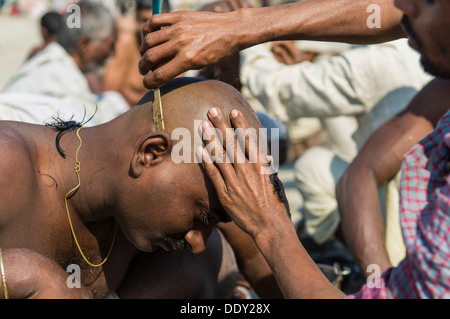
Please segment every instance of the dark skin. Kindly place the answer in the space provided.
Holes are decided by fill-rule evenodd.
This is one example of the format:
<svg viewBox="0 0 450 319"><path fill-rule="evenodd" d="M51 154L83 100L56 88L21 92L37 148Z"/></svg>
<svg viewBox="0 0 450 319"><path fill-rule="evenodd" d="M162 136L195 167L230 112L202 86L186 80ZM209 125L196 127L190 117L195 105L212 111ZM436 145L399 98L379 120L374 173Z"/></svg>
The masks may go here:
<svg viewBox="0 0 450 319"><path fill-rule="evenodd" d="M233 221L229 223L219 223L217 227L225 237L233 249L239 269L245 278L261 299L274 299L283 298L282 294L275 278L264 257L256 246L251 236L242 231Z"/></svg>
<svg viewBox="0 0 450 319"><path fill-rule="evenodd" d="M310 257L299 241L292 223L285 203L276 191L267 169L267 162L264 156L259 156L257 150L253 155L258 158L256 163L247 162L243 163L238 163L239 150L235 152L235 157L233 163L228 163L224 161L208 161L209 156L215 159L220 155L213 153L209 154L205 147L197 150L204 157L202 164L215 187L220 201L234 221L241 229L251 236L272 270L285 298L339 298L344 295L329 282ZM228 120L219 109L210 110L209 119L202 124L202 129L206 130L212 125L225 134L229 127L248 129L249 125L244 115L237 110L231 111L231 127ZM257 149L252 147L251 143L257 143L254 136L241 143L246 147L240 151L244 154ZM216 139L208 144L213 143Z"/></svg>
<svg viewBox="0 0 450 319"><path fill-rule="evenodd" d="M229 84L236 88L237 90L241 90L242 85L239 78L240 56L238 52L223 59L216 64L208 66L200 70L200 76L219 80ZM311 61L316 54L302 52L296 48L293 41L277 41L272 44L272 51L276 60L287 65L298 63L307 60ZM219 13L224 13L250 7L248 3L242 0L219 0L205 5L199 11L209 11Z"/></svg>
<svg viewBox="0 0 450 319"><path fill-rule="evenodd" d="M274 195L272 186L267 175L260 173L265 162L260 161L256 163L234 164L228 163L222 164L202 162L216 189L221 203L236 223L240 227L251 236L269 264L285 296L291 298L340 298L344 295L328 283L326 279L320 276L318 268L311 260L298 239L294 229L287 221L286 212L281 201ZM418 38L423 45L420 51L422 58L432 62L435 69L440 71L434 75L445 75L450 65L446 58L450 52L449 47L448 27L450 12L449 2L444 0L427 1L413 0L399 0L394 3L407 16L415 30L420 31ZM215 127L224 130L227 125L227 117L220 112L210 112L210 120ZM231 122L234 128L246 127L245 117L237 111L231 113ZM435 122L440 114L438 110L431 118ZM209 153L205 150L199 150L206 155ZM352 32L346 32L351 38ZM245 147L249 148L249 143L245 143ZM366 34L364 29L359 34ZM209 125L206 121L205 128ZM427 95L427 99L433 99ZM398 19L394 25L399 23Z"/></svg>
<svg viewBox="0 0 450 319"><path fill-rule="evenodd" d="M234 288L234 281L228 280L223 280L223 276L233 276L237 278L237 273L228 273L225 268L234 266L234 260L212 263L211 260L223 261L226 251L231 249L218 231L213 231L208 242L208 247L218 247L218 249L208 249L202 254L194 255L187 249L170 253L160 250L150 254L138 254L128 269L124 282L117 291L120 298L145 299L158 299L162 298L169 299L175 298L180 299L230 298L229 294ZM169 274L171 280L166 280ZM168 253L171 257L167 258Z"/></svg>
<svg viewBox="0 0 450 319"><path fill-rule="evenodd" d="M439 119L448 111L450 104L450 80L435 79L423 88L411 102L406 109L380 127L369 139L349 166L337 185L336 192L341 220L342 231L346 242L361 269L365 270L371 264L378 264L383 272L392 266L385 247L385 233L380 204L378 197L378 190L382 183L390 179L400 170L403 156L407 151L435 128ZM372 225L367 228L363 225ZM371 275L366 273L362 271L366 276Z"/></svg>
<svg viewBox="0 0 450 319"><path fill-rule="evenodd" d="M381 28L368 28L366 22L369 15L367 11L368 1L342 0L313 0L284 5L260 8L245 8L226 13L198 12L182 11L152 16L143 27L144 39L140 50L142 58L139 63L140 73L145 75L144 84L147 88L156 88L178 75L191 69L198 69L214 64L236 53L241 50L260 43L282 40L313 40L347 42L361 44L382 42L395 39L405 35L400 26L401 11L395 8L391 0L382 0L370 2L381 6ZM165 26L159 32L155 28Z"/></svg>
<svg viewBox="0 0 450 319"><path fill-rule="evenodd" d="M152 92L146 95L139 105L112 121L99 126L83 128L79 133L83 143L78 156L81 167L80 174L81 186L68 202L74 230L84 253L90 262L99 263L104 259L111 245L115 222L119 226L116 240L109 259L103 266L95 268L86 264L74 244L64 203L64 195L78 183L73 167L79 141L73 131L64 134L59 143L67 158L60 156L55 146L56 131L50 127L16 122L2 122L0 143L2 149L0 169L2 176L0 207L1 217L0 247L4 248L4 261L7 274L7 284L12 298L40 297L32 292L51 293L52 297L92 297L100 298L124 285L129 267L146 267L152 260L152 252L160 251L153 258L166 258L168 263L174 251L162 238L167 237L186 242L186 248L192 251L183 260L188 265L198 261L195 254L206 252L205 267L220 269L214 250L223 246L206 245L217 223L226 216L213 187L198 163L173 163L170 151L174 145L169 132L178 127L185 127L194 133L193 119L206 119L206 110L219 101L222 105L225 113L236 107L255 119L253 125L258 126L257 118L238 92L222 82L181 79L170 84L162 90L166 129L163 133L152 130L151 106L153 98ZM83 289L68 289L65 283L65 270L72 262L81 266L81 282ZM183 291L183 297L194 297L200 295L201 284L193 285L191 292ZM25 273L31 284L21 288ZM169 273L160 285L169 285L171 277ZM147 289L157 291L157 286L149 281ZM150 257L137 260L137 252ZM28 260L26 264L13 256ZM44 258L46 263L32 262ZM203 215L207 216L208 224L204 223ZM27 264L32 265L28 272ZM193 277L203 280L201 276Z"/></svg>

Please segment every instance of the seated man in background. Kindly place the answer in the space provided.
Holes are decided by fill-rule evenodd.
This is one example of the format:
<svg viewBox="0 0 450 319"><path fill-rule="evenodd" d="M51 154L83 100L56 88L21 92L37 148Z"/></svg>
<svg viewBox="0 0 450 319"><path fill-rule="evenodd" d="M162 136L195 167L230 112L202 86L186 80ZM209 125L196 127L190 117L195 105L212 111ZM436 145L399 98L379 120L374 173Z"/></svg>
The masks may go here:
<svg viewBox="0 0 450 319"><path fill-rule="evenodd" d="M218 201L213 187L198 162L174 163L172 150L178 143L193 141L198 131L193 121L206 119L207 110L218 102L226 115L234 108L241 110L255 128L260 127L257 117L240 94L223 82L180 78L161 88L165 127L164 131L156 131L152 123L152 105L153 95L150 91L140 103L119 117L102 125L84 128L81 123L60 121L51 126L45 126L6 121L0 122L2 157L0 169L2 176L0 207L0 243L5 281L0 290L0 296L5 297L5 291L12 298L34 297L48 298L91 297L102 298L116 292L119 297L204 298L225 298L231 296L237 273L235 256L229 246L215 229L216 224L230 220ZM239 240L241 233L250 244L251 238L231 224L225 225L222 232L232 234L230 242L235 249L237 261L246 276L245 267L254 267L248 277L254 288L271 286L266 296L280 294L269 268L255 246L248 245ZM65 271L69 265L80 267L81 288L69 289L65 283L68 275ZM184 128L191 134L177 142L170 134L177 128ZM187 150L194 155L192 142Z"/></svg>
<svg viewBox="0 0 450 319"><path fill-rule="evenodd" d="M7 121L13 121L24 122L34 124L44 124L57 115L63 118L70 118L79 122L83 122L86 118L86 110L81 104L77 107L60 99L46 95L26 93L0 93L0 120ZM90 125L90 123L86 123L86 125Z"/></svg>
<svg viewBox="0 0 450 319"><path fill-rule="evenodd" d="M61 21L61 16L58 12L50 11L42 16L40 20L41 32L43 43L37 47L32 50L28 56L27 59L31 58L41 51L49 44L57 40L57 34L60 27Z"/></svg>
<svg viewBox="0 0 450 319"><path fill-rule="evenodd" d="M112 91L94 94L90 87L85 74L93 69L102 65L113 51L114 44L116 37L114 19L106 8L97 3L89 1L82 1L76 4L80 7L78 20L82 18L79 28L71 25L77 17L71 12L63 16L58 34L58 40L47 45L45 49L28 61L18 70L4 90L5 93L26 93L46 95L58 98L77 107L84 106L88 117L97 114L90 124L100 124L110 120L123 113L129 108L126 102L120 94Z"/></svg>
<svg viewBox="0 0 450 319"><path fill-rule="evenodd" d="M334 236L339 222L339 215L334 191L335 185L334 179L338 180L342 171L354 157L359 149L375 129L407 106L417 92L433 78L418 67L419 55L409 47L404 39L370 46L355 47L344 51L338 56L332 56L312 63L307 61L292 65L283 65L276 61L266 44L250 48L241 52L242 59L241 78L244 96L257 100L269 113L285 124L304 117L317 117L321 120L324 130L328 134L324 145L308 149L295 163L295 176L298 188L304 200L303 213L306 231L316 244L321 245Z"/></svg>

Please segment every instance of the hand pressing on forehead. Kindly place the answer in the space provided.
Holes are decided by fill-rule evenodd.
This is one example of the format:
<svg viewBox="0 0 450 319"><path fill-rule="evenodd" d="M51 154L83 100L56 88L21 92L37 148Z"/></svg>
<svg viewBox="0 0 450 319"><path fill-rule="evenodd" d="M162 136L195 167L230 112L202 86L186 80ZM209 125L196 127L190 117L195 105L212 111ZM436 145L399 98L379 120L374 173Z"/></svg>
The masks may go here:
<svg viewBox="0 0 450 319"><path fill-rule="evenodd" d="M217 195L223 207L238 227L250 235L270 267L283 294L287 298L340 298L344 295L329 282L307 253L299 241L294 227L290 219L288 205L282 185L272 170L268 156L259 151L258 138L248 130L247 139L241 134L231 134L230 126L228 121L220 110L214 108L209 110L208 116L210 121L204 121L201 127L205 148L199 147L197 155L202 157L202 164L209 178L215 187ZM237 133L240 129L247 130L249 126L244 116L241 112L234 110L230 113L231 124ZM214 135L213 127L222 134ZM208 135L207 130L213 132ZM208 139L211 134L214 138Z"/></svg>
<svg viewBox="0 0 450 319"><path fill-rule="evenodd" d="M201 128L206 148L199 147L197 156L201 156L204 169L215 187L219 200L226 211L239 227L255 238L260 231L282 220L290 222L289 206L285 195L283 185L271 167L271 157L260 152L256 130L252 130L241 112L233 110L230 115L231 123L236 130L232 130L227 119L218 108L212 108L208 114L210 121L203 121ZM217 136L212 125L220 132ZM239 133L246 132L245 136ZM220 136L226 141L222 142ZM230 146L234 146L232 152Z"/></svg>

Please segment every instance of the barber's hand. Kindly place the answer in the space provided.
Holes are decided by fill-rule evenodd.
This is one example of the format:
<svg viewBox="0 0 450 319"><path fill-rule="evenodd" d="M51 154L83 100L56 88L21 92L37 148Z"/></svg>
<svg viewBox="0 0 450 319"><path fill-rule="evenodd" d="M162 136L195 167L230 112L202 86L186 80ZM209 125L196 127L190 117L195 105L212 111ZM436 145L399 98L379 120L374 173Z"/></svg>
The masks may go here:
<svg viewBox="0 0 450 319"><path fill-rule="evenodd" d="M236 11L224 13L180 11L171 13L154 15L143 26L143 41L140 48L141 58L139 65L140 72L144 76L144 85L149 89L157 88L179 75L189 70L196 70L216 63L223 59L236 53L240 50L239 41L247 31L243 26L243 16ZM232 7L237 7L234 0ZM245 2L239 1L243 7ZM155 31L159 26L161 30Z"/></svg>
<svg viewBox="0 0 450 319"><path fill-rule="evenodd" d="M233 110L231 114L231 122L237 135L231 130L227 120L218 108L212 108L208 114L210 121L223 137L223 144L209 121L204 121L201 126L202 134L206 147L198 147L197 156L201 156L203 166L208 176L214 185L219 199L223 207L238 226L256 240L257 236L275 224L284 221L290 222L290 217L288 205L284 192L283 186L269 166L268 156L260 152L256 132L251 129L240 111ZM246 130L248 138L243 137L236 128ZM208 141L208 136L215 136Z"/></svg>

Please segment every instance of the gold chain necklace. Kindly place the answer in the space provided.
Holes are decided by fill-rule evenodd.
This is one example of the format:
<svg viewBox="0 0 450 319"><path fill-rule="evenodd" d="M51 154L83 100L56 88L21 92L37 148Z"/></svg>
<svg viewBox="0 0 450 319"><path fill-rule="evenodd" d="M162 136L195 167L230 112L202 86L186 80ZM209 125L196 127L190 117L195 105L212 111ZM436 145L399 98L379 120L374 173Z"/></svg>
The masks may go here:
<svg viewBox="0 0 450 319"><path fill-rule="evenodd" d="M82 140L78 132L85 127L80 127L76 132L78 138L80 143L78 148L76 152L75 159L74 169L76 173L78 181L78 185L72 189L66 194L65 199L65 204L72 235L78 248L78 249L86 263L93 267L97 267L101 266L106 262L110 255L115 242L117 231L117 222L115 225L113 240L110 248L106 257L102 262L98 264L94 264L88 261L88 260L82 251L75 234L70 215L67 201L68 197L74 193L81 185L79 173L81 168L80 167L80 163L78 160L78 153L81 148L82 144Z"/></svg>

